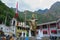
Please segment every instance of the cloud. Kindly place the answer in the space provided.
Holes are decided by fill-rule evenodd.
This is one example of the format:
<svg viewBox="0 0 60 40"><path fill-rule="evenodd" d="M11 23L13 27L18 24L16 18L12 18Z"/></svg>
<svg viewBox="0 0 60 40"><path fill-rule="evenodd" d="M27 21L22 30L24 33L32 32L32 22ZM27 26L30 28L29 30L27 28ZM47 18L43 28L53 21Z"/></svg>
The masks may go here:
<svg viewBox="0 0 60 40"><path fill-rule="evenodd" d="M30 6L23 1L19 1L21 2L18 2L19 6L19 10L22 11L31 9Z"/></svg>
<svg viewBox="0 0 60 40"><path fill-rule="evenodd" d="M57 2L55 1L60 1L60 0L24 0L25 3L29 5L30 5L30 7L34 10L39 9L43 9L48 8L49 9L53 3Z"/></svg>
<svg viewBox="0 0 60 40"><path fill-rule="evenodd" d="M2 2L6 4L6 5L10 7L14 7L15 5L16 0L15 1L13 0L2 0Z"/></svg>
<svg viewBox="0 0 60 40"><path fill-rule="evenodd" d="M48 10L51 6L53 4L57 1L60 1L60 0L7 0L2 0L6 5L10 7L14 7L15 8L16 6L16 2L18 1L19 6L19 10L22 11L27 10L34 11L39 9L43 9L48 8Z"/></svg>
<svg viewBox="0 0 60 40"><path fill-rule="evenodd" d="M16 4L18 1L18 9L21 11L27 10L31 10L30 6L23 1L21 0L3 0L1 1L7 5L7 6L11 7L16 8Z"/></svg>

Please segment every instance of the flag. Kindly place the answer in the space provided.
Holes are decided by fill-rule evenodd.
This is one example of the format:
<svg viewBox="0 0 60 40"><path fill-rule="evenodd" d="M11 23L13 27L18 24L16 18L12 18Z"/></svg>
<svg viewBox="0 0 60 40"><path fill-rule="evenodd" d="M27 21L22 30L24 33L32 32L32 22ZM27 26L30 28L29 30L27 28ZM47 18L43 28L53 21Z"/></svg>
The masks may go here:
<svg viewBox="0 0 60 40"><path fill-rule="evenodd" d="M19 17L18 16L18 1L16 5L16 9L15 18Z"/></svg>

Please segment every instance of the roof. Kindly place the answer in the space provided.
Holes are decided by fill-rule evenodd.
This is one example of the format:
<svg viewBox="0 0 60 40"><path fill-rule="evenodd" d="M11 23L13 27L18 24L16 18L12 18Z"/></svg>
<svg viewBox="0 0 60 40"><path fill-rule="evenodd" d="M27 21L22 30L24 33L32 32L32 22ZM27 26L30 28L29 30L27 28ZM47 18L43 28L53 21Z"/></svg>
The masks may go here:
<svg viewBox="0 0 60 40"><path fill-rule="evenodd" d="M59 18L57 21L58 23L60 20Z"/></svg>
<svg viewBox="0 0 60 40"><path fill-rule="evenodd" d="M55 23L58 21L53 21L51 22L44 23L40 24L36 24L38 25L36 26L43 25Z"/></svg>

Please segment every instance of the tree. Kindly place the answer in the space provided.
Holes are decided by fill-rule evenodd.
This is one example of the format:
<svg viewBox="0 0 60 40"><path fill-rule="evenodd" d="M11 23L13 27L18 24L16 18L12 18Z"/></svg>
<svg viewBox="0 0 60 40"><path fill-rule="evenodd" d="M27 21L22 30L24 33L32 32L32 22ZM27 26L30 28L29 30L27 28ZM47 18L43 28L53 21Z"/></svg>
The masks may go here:
<svg viewBox="0 0 60 40"><path fill-rule="evenodd" d="M0 1L0 23L4 22L3 23L5 22L5 18L7 21L6 20L6 25L10 25L10 21L13 17L15 13L16 12L12 11L14 10L8 7L3 3ZM7 17L7 19L6 18Z"/></svg>

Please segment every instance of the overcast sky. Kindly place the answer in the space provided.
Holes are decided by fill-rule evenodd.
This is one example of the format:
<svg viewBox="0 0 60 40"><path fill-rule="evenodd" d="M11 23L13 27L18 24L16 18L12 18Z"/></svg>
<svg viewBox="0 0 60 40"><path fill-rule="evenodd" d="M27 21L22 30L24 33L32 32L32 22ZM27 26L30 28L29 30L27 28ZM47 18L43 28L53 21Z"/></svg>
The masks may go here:
<svg viewBox="0 0 60 40"><path fill-rule="evenodd" d="M53 4L58 1L60 1L60 0L7 0L2 0L2 2L4 2L7 6L12 7L16 8L14 7L16 7L16 2L18 1L18 6L19 4L18 8L20 11L29 10L30 11L34 11L40 9L44 10L44 9L48 8L48 10L51 6Z"/></svg>

